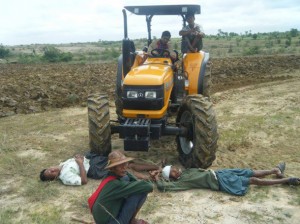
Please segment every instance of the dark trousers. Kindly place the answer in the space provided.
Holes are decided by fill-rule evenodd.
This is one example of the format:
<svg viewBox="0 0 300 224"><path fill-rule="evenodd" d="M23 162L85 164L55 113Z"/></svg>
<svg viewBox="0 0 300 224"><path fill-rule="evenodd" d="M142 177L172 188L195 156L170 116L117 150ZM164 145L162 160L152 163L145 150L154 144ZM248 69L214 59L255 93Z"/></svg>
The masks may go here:
<svg viewBox="0 0 300 224"><path fill-rule="evenodd" d="M86 176L93 179L101 179L108 174L108 170L104 168L106 167L108 160L108 158L94 153L89 152L84 156L91 161L89 161L90 167Z"/></svg>
<svg viewBox="0 0 300 224"><path fill-rule="evenodd" d="M132 195L125 200L123 205L116 219L111 218L109 222L109 224L118 224L116 223L124 224L128 224L139 208L141 208L144 203L145 202L147 197L147 193L142 193L140 194Z"/></svg>

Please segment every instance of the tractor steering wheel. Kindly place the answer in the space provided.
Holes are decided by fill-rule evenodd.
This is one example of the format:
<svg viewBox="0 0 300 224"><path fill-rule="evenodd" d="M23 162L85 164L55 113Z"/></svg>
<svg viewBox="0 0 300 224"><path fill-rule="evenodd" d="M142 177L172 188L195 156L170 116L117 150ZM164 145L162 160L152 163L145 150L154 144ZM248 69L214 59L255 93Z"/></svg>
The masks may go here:
<svg viewBox="0 0 300 224"><path fill-rule="evenodd" d="M166 58L170 57L170 53L169 50L165 49L154 49L151 51L151 55L154 57L162 57Z"/></svg>

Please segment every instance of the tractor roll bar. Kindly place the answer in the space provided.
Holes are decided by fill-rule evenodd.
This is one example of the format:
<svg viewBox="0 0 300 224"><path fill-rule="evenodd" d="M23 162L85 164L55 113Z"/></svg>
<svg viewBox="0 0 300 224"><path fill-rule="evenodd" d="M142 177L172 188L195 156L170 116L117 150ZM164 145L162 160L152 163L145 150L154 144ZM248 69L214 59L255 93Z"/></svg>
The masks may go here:
<svg viewBox="0 0 300 224"><path fill-rule="evenodd" d="M146 15L147 28L148 34L148 47L150 45L152 41L151 32L151 22L153 15L149 15L149 16Z"/></svg>
<svg viewBox="0 0 300 224"><path fill-rule="evenodd" d="M124 9L121 11L123 12L124 24L124 39L127 39L128 37L127 22L127 17L126 10Z"/></svg>

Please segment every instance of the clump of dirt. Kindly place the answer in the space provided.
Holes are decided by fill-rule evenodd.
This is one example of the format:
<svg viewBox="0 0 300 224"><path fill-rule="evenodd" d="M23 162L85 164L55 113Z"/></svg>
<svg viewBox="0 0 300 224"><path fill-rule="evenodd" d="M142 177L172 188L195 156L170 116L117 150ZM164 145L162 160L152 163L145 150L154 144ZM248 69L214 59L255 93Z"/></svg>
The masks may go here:
<svg viewBox="0 0 300 224"><path fill-rule="evenodd" d="M53 108L61 108L80 105L86 106L86 101L88 94L95 92L106 92L113 102L117 65L116 63L107 63L105 64L89 64L85 65L77 64L38 64L34 65L12 64L0 64L0 79L1 83L0 94L0 117L8 116L21 113L27 114L50 110ZM212 69L212 82L213 80L212 92L216 92L247 85L264 82L289 78L289 76L276 76L280 72L287 72L300 68L300 56L289 56L246 57L238 58L221 58L211 59L213 64Z"/></svg>

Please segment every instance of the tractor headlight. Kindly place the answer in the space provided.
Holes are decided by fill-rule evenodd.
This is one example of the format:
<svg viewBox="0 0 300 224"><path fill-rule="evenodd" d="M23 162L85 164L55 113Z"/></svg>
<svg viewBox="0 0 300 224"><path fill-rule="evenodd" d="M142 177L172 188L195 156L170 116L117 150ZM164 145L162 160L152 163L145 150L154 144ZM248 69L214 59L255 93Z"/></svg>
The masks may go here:
<svg viewBox="0 0 300 224"><path fill-rule="evenodd" d="M157 96L156 91L146 91L145 94L145 98L148 99L156 99Z"/></svg>
<svg viewBox="0 0 300 224"><path fill-rule="evenodd" d="M138 96L138 92L136 91L127 91L127 98L137 98Z"/></svg>

